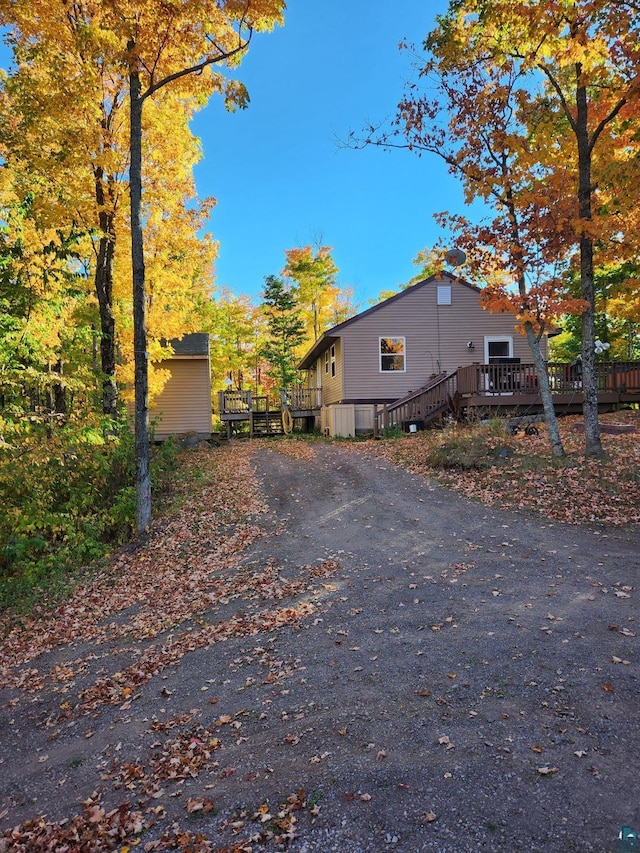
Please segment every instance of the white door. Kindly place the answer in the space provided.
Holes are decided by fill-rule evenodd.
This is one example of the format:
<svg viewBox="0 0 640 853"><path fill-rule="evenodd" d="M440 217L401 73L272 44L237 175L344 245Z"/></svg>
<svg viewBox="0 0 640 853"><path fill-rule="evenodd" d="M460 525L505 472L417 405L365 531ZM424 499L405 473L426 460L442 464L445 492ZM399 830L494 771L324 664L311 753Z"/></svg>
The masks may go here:
<svg viewBox="0 0 640 853"><path fill-rule="evenodd" d="M484 364L499 363L501 358L513 358L513 336L484 336Z"/></svg>
<svg viewBox="0 0 640 853"><path fill-rule="evenodd" d="M484 336L484 363L488 365L491 364L499 364L505 359L513 357L513 336ZM485 390L492 393L496 391L496 377L495 372L490 373L488 370L485 376Z"/></svg>

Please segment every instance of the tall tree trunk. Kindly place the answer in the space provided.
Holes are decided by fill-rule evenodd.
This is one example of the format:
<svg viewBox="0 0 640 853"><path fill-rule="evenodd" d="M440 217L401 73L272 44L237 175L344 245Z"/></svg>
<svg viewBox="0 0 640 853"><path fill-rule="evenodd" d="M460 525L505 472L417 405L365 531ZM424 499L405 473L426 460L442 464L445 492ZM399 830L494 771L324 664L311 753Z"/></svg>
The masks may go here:
<svg viewBox="0 0 640 853"><path fill-rule="evenodd" d="M99 305L100 325L100 363L102 374L102 403L103 413L115 419L117 415L118 391L115 377L116 367L115 320L113 309L112 291L113 283L113 266L115 246L114 240L108 236L102 236L99 242L95 278L95 287Z"/></svg>
<svg viewBox="0 0 640 853"><path fill-rule="evenodd" d="M129 74L130 92L130 184L133 297L135 391L135 444L137 515L136 524L138 534L144 533L149 527L151 520L151 497L148 392L148 368L145 277L142 218L142 112L141 83L137 69L132 67ZM132 51L136 45L130 44L128 48Z"/></svg>
<svg viewBox="0 0 640 853"><path fill-rule="evenodd" d="M109 191L105 191L105 171L100 167L95 170L95 194L99 212L100 237L97 256L95 279L95 288L99 306L100 326L100 349L102 377L102 403L103 413L115 419L117 417L118 391L115 375L116 371L116 354L115 321L113 309L113 277L115 246L115 213L113 209L113 200Z"/></svg>
<svg viewBox="0 0 640 853"><path fill-rule="evenodd" d="M553 456L564 457L565 453L560 434L550 386L547 366L541 351L539 338L531 322L527 321L524 325L527 339L536 369L546 422ZM506 190L506 206L509 214L514 251L516 256L518 269L517 278L518 290L523 300L527 300L527 284L525 275L524 252L521 239L519 223L511 185Z"/></svg>
<svg viewBox="0 0 640 853"><path fill-rule="evenodd" d="M68 407L63 381L53 383L53 411L57 414L67 415L68 411ZM53 367L54 372L62 376L63 372L63 364L60 358Z"/></svg>
<svg viewBox="0 0 640 853"><path fill-rule="evenodd" d="M595 291L594 277L593 242L587 227L583 227L579 239L580 262L581 296L589 304L582 316L582 357L583 411L585 427L585 452L587 456L599 456L603 453L598 415L598 394L595 364ZM576 67L577 86L576 91L576 134L578 154L578 186L579 218L586 224L592 221L591 147L589 142L587 89L581 82L582 70L579 63Z"/></svg>
<svg viewBox="0 0 640 853"><path fill-rule="evenodd" d="M527 321L525 328L527 339L536 369L541 397L553 455L557 457L565 457L565 452L561 438L550 386L547 365L544 360L540 346L540 342L531 324Z"/></svg>

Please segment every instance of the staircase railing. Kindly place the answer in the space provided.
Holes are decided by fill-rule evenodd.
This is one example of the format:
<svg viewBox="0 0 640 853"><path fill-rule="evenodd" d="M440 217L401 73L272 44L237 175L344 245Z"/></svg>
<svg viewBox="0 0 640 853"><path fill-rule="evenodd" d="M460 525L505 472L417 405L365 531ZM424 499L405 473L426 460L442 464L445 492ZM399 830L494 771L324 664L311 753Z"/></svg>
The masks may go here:
<svg viewBox="0 0 640 853"><path fill-rule="evenodd" d="M415 424L416 428L422 427L442 414L451 409L457 390L457 370L450 374L442 373L433 378L429 383L416 391L411 392L391 404L383 406L382 410L378 410L377 405L374 412L374 435L386 430L396 428L404 428L408 424Z"/></svg>

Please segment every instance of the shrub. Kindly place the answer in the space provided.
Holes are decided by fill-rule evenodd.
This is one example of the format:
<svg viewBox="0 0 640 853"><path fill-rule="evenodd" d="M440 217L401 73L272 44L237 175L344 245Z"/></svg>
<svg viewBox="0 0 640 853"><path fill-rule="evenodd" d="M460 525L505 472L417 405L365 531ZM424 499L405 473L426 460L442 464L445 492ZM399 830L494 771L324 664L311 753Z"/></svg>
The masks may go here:
<svg viewBox="0 0 640 853"><path fill-rule="evenodd" d="M126 424L121 424L115 434L108 423L97 418L91 421L71 421L54 429L36 422L22 422L18 425L0 424L0 433L4 434L5 444L0 453L0 498L4 511L0 519L0 610L8 607L23 609L42 595L52 596L67 583L72 570L101 558L112 548L127 541L132 533L136 509L134 481L134 438ZM156 489L165 481L175 459L175 448L168 446L153 454L152 476Z"/></svg>

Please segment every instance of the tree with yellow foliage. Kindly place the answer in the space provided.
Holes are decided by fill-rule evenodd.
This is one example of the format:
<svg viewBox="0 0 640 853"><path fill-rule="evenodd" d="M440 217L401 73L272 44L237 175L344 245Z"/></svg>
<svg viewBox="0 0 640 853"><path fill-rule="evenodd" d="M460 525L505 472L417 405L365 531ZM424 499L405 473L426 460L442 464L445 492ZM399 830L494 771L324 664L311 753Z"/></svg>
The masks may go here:
<svg viewBox="0 0 640 853"><path fill-rule="evenodd" d="M110 0L111 14L107 16L109 28L117 43L116 56L127 65L129 88L130 147L129 188L130 192L135 371L137 528L140 532L148 527L151 516L151 492L149 468L147 315L143 229L142 186L143 140L143 105L158 93L170 86L176 105L189 98L211 94L200 82L201 75L214 64L237 65L248 48L254 30L269 29L282 21L284 0L224 0L214 3L209 0L195 0L185 5L176 3L159 6L152 0L142 3L137 0ZM243 101L237 86L227 83L226 90L229 102ZM216 73L210 78L221 89L222 78Z"/></svg>
<svg viewBox="0 0 640 853"><path fill-rule="evenodd" d="M254 30L269 29L282 21L284 0L194 0L159 4L150 0L100 0L96 3L46 2L42 0L0 0L0 22L9 28L19 70L26 69L24 78L11 94L25 98L42 121L41 152L43 185L53 184L46 198L75 212L80 197L85 201L81 212L88 221L97 209L96 289L101 305L103 338L113 340L111 319L102 307L112 305L118 211L126 200L123 190L129 190L133 295L133 342L136 396L136 487L138 495L138 530L146 530L152 513L148 461L148 361L147 320L148 306L142 236L144 225L150 221L151 207L142 205L142 163L150 161L148 144L154 111L146 109L143 144L143 104L154 102L166 105L165 120L172 115L186 129L190 116L216 92L224 95L228 107L247 104L245 88L213 67L237 65L246 51ZM181 153L178 145L172 157L158 158L162 170L157 174L158 188L166 184L166 175L176 163L179 171ZM44 161L62 164L70 183L60 182L61 173L48 178ZM78 181L93 180L94 191L91 197L86 191L75 193ZM32 148L40 125L33 121L25 125ZM6 147L19 151L20 132L15 132ZM164 126L166 145L176 141L171 127ZM91 168L90 179L85 168L87 151ZM22 161L28 162L26 142ZM39 98L49 102L43 109Z"/></svg>
<svg viewBox="0 0 640 853"><path fill-rule="evenodd" d="M114 60L109 64L110 36L103 26L106 5L23 2L0 2L1 19L11 27L9 39L14 51L14 66L1 87L0 146L17 197L30 196L33 221L42 232L54 227L75 230L90 236L84 242L84 261L94 283L103 379L102 407L105 414L115 417L118 407L118 382L129 380L127 357L132 356L131 285L128 186L129 147L128 86L126 70ZM152 341L180 336L200 326L195 313L212 290L211 269L217 246L209 237L196 237L205 225L211 199L197 205L193 169L202 152L189 127L189 119L203 103L193 94L177 103L166 96L155 99L145 118L145 177L147 241L150 265L150 311L149 334ZM123 368L116 364L116 344L126 363ZM151 352L158 351L158 343L152 343ZM236 84L229 84L229 99Z"/></svg>
<svg viewBox="0 0 640 853"><path fill-rule="evenodd" d="M228 288L223 288L211 306L210 327L211 333L212 388L223 389L227 384L236 389L252 388L257 395L262 383L262 361L260 350L264 342L266 327L263 311L252 304L248 296L235 296Z"/></svg>
<svg viewBox="0 0 640 853"><path fill-rule="evenodd" d="M81 398L90 386L91 364L77 370L76 347L91 346L91 329L81 316L83 297L83 276L76 263L77 236L72 232L65 234L60 230L43 232L36 228L31 213L33 200L29 196L18 202L4 186L0 199L0 363L0 398L2 402L0 422L6 417L16 425L27 414L30 421L43 419L48 425L55 416L68 414L72 391ZM70 363L74 369L70 377L66 376Z"/></svg>
<svg viewBox="0 0 640 853"><path fill-rule="evenodd" d="M103 62L105 35L92 28L92 15L79 4L0 0L0 22L9 29L8 41L13 50L13 67L9 76L3 80L0 137L3 158L13 175L16 194L34 196L34 217L40 229L70 225L91 235L88 259L93 272L100 322L100 347L103 375L103 411L114 418L117 413L116 338L113 298L113 272L119 212L126 205L127 131L123 108L127 82Z"/></svg>
<svg viewBox="0 0 640 853"><path fill-rule="evenodd" d="M326 329L346 319L354 313L350 291L342 289L337 283L338 270L331 253L331 247L319 246L315 250L310 245L285 251L286 265L280 274L291 280L295 287L297 300L301 315L307 329L309 341L315 342Z"/></svg>

